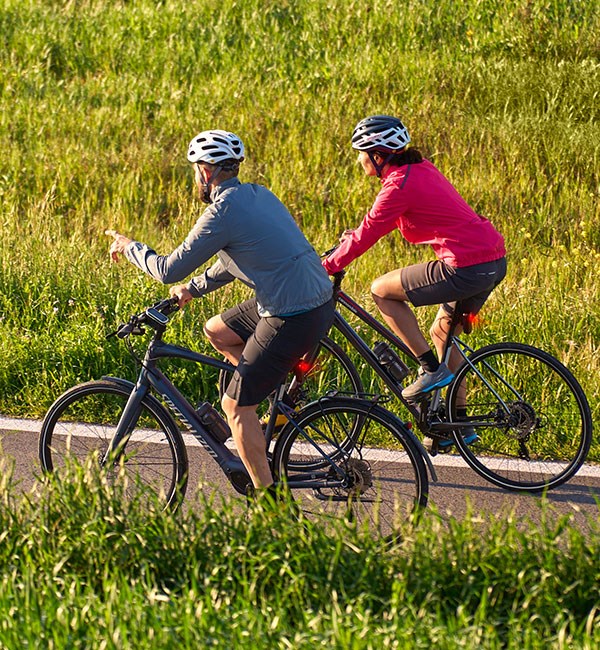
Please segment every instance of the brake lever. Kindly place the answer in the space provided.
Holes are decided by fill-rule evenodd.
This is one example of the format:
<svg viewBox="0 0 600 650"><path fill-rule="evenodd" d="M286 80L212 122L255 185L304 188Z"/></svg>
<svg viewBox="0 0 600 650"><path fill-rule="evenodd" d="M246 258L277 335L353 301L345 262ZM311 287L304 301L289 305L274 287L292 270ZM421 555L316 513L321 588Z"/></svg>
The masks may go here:
<svg viewBox="0 0 600 650"><path fill-rule="evenodd" d="M115 333L118 339L123 339L129 336L132 332L134 327L133 323L129 322L130 323L125 323L121 324Z"/></svg>
<svg viewBox="0 0 600 650"><path fill-rule="evenodd" d="M120 325L116 331L107 337L108 338L111 336L116 335L120 339L126 338L130 335L142 335L146 332L143 326L139 324L138 318L133 316L128 323L124 323Z"/></svg>
<svg viewBox="0 0 600 650"><path fill-rule="evenodd" d="M131 323L122 323L116 330L107 334L105 338L108 340L109 339L116 336L118 338L122 339L126 337L131 331Z"/></svg>
<svg viewBox="0 0 600 650"><path fill-rule="evenodd" d="M179 310L178 298L172 297L157 302L149 308L157 311L166 316Z"/></svg>
<svg viewBox="0 0 600 650"><path fill-rule="evenodd" d="M171 314L179 310L178 299L173 297L156 302L153 306L148 308L143 312L137 315L131 316L129 323L122 323L116 330L106 335L106 340L116 336L120 339L124 339L130 335L143 335L146 331L143 325L144 322L151 321L151 326L165 329L164 328L168 322L167 315Z"/></svg>

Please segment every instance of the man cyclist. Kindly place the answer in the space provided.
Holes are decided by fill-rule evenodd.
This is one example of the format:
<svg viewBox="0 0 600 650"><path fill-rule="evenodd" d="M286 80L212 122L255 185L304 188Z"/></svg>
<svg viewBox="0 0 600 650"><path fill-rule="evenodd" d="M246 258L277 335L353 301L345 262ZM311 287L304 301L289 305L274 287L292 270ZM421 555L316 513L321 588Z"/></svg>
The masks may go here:
<svg viewBox="0 0 600 650"><path fill-rule="evenodd" d="M322 262L330 275L340 271L384 236L397 229L409 243L430 245L438 259L390 271L373 281L371 288L372 296L385 321L419 359L421 371L417 380L401 392L406 399L417 401L431 391L449 384L460 359L454 350L448 367L440 361L455 304L459 299L468 313L476 314L506 273L504 240L489 221L475 212L439 170L416 149L409 147L410 137L406 128L398 118L386 115L374 115L359 121L353 132L352 147L359 152L359 161L366 175L379 177L382 187L372 207L355 230L346 230L340 239L341 245ZM422 333L410 305L417 306L441 304L430 331L438 356L434 354ZM468 444L477 440L475 430L462 434ZM453 443L445 441L439 444L441 448Z"/></svg>
<svg viewBox="0 0 600 650"><path fill-rule="evenodd" d="M244 159L244 144L235 134L221 130L202 131L190 142L187 158L194 165L196 186L201 200L208 205L180 246L168 255L160 255L148 246L110 230L105 231L114 238L109 251L114 262L120 255L158 281L167 284L180 282L216 254L217 258L212 266L186 283L171 287L170 295L177 298L180 306L238 279L255 290L255 297L209 319L203 328L212 346L238 367L221 401L239 453L255 488L269 488L273 482L266 454L265 439L256 411L258 404L266 398L306 352L313 348L327 332L333 321L332 285L316 252L306 239L281 201L265 187L251 183L242 183L238 178L239 165Z"/></svg>

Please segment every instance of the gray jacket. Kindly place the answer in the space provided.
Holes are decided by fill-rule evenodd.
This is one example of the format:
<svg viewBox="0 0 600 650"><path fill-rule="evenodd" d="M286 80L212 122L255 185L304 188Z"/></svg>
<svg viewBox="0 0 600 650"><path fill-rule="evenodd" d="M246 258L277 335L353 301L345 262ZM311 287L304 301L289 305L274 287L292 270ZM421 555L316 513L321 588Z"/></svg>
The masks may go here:
<svg viewBox="0 0 600 650"><path fill-rule="evenodd" d="M262 316L282 316L309 310L324 304L332 297L332 284L316 252L306 239L286 208L272 192L260 185L240 182L238 178L231 178L212 189L211 196L213 203L207 207L181 245L169 255L159 255L141 242L132 242L125 251L127 259L155 279L166 284L180 282L216 254L218 259L211 267L189 282L188 288L194 297L199 297L236 279L240 280L255 290L259 311Z"/></svg>

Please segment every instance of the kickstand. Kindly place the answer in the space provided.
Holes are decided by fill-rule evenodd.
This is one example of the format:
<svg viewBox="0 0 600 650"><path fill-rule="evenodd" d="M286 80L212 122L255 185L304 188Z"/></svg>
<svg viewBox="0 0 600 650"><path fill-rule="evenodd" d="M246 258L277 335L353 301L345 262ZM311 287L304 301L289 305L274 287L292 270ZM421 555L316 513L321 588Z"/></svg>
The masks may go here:
<svg viewBox="0 0 600 650"><path fill-rule="evenodd" d="M438 456L437 455L439 451L439 442L437 438L433 438L431 442L431 446L429 450L429 455L432 457Z"/></svg>

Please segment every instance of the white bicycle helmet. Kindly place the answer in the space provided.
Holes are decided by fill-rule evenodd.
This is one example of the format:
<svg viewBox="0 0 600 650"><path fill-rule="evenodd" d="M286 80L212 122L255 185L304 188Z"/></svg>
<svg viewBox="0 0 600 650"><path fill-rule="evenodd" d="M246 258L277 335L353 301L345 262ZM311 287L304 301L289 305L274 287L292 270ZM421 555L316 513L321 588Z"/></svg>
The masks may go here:
<svg viewBox="0 0 600 650"><path fill-rule="evenodd" d="M193 163L202 162L215 165L219 165L225 169L236 165L243 161L245 152L243 143L239 137L232 133L222 130L208 130L200 133L191 140L188 150L187 158L189 162Z"/></svg>
<svg viewBox="0 0 600 650"><path fill-rule="evenodd" d="M358 123L353 131L352 140L352 148L362 151L378 151L394 153L404 148L410 141L410 137L406 128L398 118L386 115L373 115L365 118Z"/></svg>

